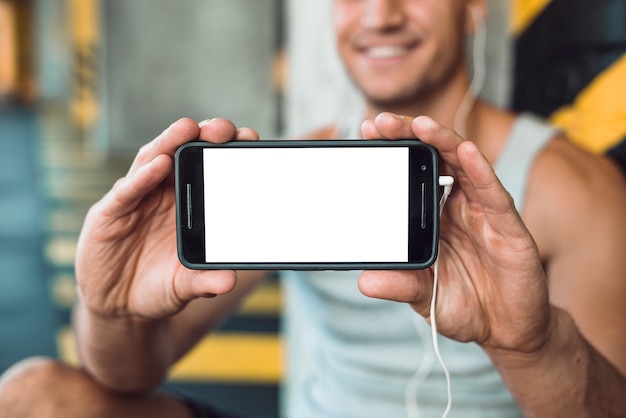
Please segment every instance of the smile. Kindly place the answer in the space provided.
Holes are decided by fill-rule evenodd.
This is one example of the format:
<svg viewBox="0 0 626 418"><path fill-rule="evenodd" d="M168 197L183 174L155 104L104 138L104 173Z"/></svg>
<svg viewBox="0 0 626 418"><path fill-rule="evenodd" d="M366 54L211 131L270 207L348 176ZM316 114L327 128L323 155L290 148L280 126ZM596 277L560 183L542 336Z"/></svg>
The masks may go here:
<svg viewBox="0 0 626 418"><path fill-rule="evenodd" d="M399 46L386 45L382 46L369 47L365 50L365 54L371 58L378 59L396 58L406 54L408 52L408 48L404 46Z"/></svg>

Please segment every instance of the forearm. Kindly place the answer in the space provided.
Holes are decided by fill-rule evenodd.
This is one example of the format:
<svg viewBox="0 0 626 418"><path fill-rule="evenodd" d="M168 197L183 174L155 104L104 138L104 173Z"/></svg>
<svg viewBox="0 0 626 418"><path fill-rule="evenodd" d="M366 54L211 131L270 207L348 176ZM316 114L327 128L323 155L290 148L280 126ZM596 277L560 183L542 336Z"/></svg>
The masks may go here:
<svg viewBox="0 0 626 418"><path fill-rule="evenodd" d="M521 354L489 349L485 349L527 417L562 416L583 416L588 417L626 416L626 378L583 338L569 314L557 308L552 308L553 322L551 337L542 348L531 354Z"/></svg>
<svg viewBox="0 0 626 418"><path fill-rule="evenodd" d="M101 384L114 391L127 392L137 392L148 391L159 385L165 377L168 368L176 357L176 349L173 339L169 337L167 320L152 322L127 318L112 318L100 316L92 312L80 302L74 310L74 329L77 341L78 352L82 366Z"/></svg>
<svg viewBox="0 0 626 418"><path fill-rule="evenodd" d="M90 311L85 305L79 302L74 310L74 325L80 359L83 365L91 375L101 383L113 390L127 392L147 391L154 388L164 380L170 366L188 351L208 332L218 327L233 311L248 293L252 291L267 276L267 272L246 271L238 273L238 285L229 293L213 298L200 298L190 302L182 311L166 319L150 321L127 317L117 318L102 316Z"/></svg>

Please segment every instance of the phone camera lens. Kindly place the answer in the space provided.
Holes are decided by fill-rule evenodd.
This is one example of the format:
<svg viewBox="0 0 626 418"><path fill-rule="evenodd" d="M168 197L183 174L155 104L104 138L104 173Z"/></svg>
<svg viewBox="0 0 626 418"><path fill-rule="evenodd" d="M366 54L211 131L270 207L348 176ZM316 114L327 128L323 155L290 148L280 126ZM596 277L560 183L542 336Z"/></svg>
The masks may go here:
<svg viewBox="0 0 626 418"><path fill-rule="evenodd" d="M423 172L427 171L427 167L425 164L423 166L422 164L420 168L421 170Z"/></svg>

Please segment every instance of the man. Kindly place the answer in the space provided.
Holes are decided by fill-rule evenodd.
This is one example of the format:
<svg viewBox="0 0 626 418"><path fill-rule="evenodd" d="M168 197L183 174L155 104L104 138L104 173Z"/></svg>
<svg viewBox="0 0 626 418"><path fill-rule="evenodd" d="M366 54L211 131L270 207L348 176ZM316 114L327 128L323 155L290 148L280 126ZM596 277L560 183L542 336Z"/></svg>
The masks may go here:
<svg viewBox="0 0 626 418"><path fill-rule="evenodd" d="M626 366L625 307L621 299L626 293L626 261L619 255L626 244L625 221L620 209L626 202L623 180L611 164L584 153L538 122L513 116L477 100L461 128L492 164L500 169L535 240L531 239L488 164L472 146L442 126L452 126L469 85L462 44L466 33L472 33L485 8L481 0L334 0L338 47L347 69L366 97L366 113L356 121L317 133L317 137L350 137L358 135L359 121L367 118L361 133L366 138L418 137L438 148L446 165L443 171L456 177L458 183L442 220L440 282L436 319L442 334L441 351L451 371L454 398L453 413L459 416L562 416L622 413ZM36 405L65 417L76 413L115 416L189 416L188 406L172 397L150 391L162 381L169 366L213 327L260 279L257 274L186 271L176 259L172 181L172 154L178 145L197 138L215 141L257 138L255 133L216 118L199 126L188 119L179 121L140 151L128 174L89 212L79 244L76 269L81 298L76 310L76 332L85 372L48 362L15 368L0 391L0 404L8 409ZM430 272L365 272L357 281L358 273L294 273L285 280L288 305L286 317L290 356L286 416L405 416L404 391L431 343L418 338L416 316L405 304L363 297L358 291L372 297L410 303L414 310L430 319L427 307L433 290ZM417 389L417 404L424 415L442 414L446 401L445 379L436 368ZM48 395L34 403L28 382ZM531 150L510 148L522 138L532 143ZM389 115L382 110L401 115L428 115L437 120ZM63 393L53 387L63 377ZM549 274L546 282L541 263Z"/></svg>
<svg viewBox="0 0 626 418"><path fill-rule="evenodd" d="M464 38L475 33L487 12L483 0L416 1L334 0L334 20L338 49L349 75L365 98L365 114L341 119L337 125L314 133L312 137L357 138L361 119L374 119L379 112L389 111L402 115L427 115L471 139L494 166L535 239L549 275L551 303L569 311L586 338L626 374L626 340L623 333L625 312L620 300L626 291L626 266L622 256L626 228L620 202L624 199L623 182L612 165L585 154L547 125L527 115L516 116L497 109L479 99L466 111L470 81L464 49ZM354 284L354 273L292 273L284 281L287 298L286 333L290 356L286 397L287 411L293 416L311 415L315 411L339 415L391 415L403 414L403 395L406 384L428 354L429 345L412 330L412 320L400 305L363 300ZM514 402L501 384L488 356L477 347L442 340L443 359L450 359L456 412L482 408L480 416L516 416ZM436 415L446 400L445 375L436 368L416 392L421 411ZM419 322L417 334L424 334L424 322ZM468 341L462 334L453 339Z"/></svg>
<svg viewBox="0 0 626 418"><path fill-rule="evenodd" d="M242 276L236 286L234 272L191 271L182 268L176 259L172 194L172 157L178 145L197 138L219 142L232 139L253 139L254 133L246 129L237 131L229 122L217 118L200 128L189 120L180 120L141 150L129 172L91 211L86 220L78 255L77 272L81 286L81 301L77 313L77 330L83 342L80 348L86 371L35 359L10 371L0 384L0 416L110 416L123 417L192 416L186 404L170 396L148 392L162 379L167 367L199 338L203 330L218 322L224 310L251 287L251 281ZM445 163L441 170L456 177L457 185L442 219L440 281L437 317L441 332L451 337L479 343L493 361L525 414L541 416L619 416L626 411L625 376L585 339L567 312L550 304L548 286L537 247L518 216L511 199L478 149L428 118L409 119L383 114L363 125L364 137L406 138L416 136L438 148ZM415 310L425 315L432 292L432 271L411 272L364 272L358 286L369 296L409 302Z"/></svg>

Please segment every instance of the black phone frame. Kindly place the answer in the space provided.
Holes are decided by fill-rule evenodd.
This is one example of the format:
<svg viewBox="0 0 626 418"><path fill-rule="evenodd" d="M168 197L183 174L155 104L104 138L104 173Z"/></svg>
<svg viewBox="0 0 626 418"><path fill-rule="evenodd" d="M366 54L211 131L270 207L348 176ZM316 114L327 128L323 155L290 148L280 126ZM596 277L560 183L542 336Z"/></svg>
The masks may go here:
<svg viewBox="0 0 626 418"><path fill-rule="evenodd" d="M180 146L175 155L175 187L177 247L179 259L186 268L201 270L388 270L396 269L403 270L424 269L433 264L437 257L439 230L439 185L438 154L435 148L418 140L413 139L391 140L314 140L303 140L233 141L221 144L198 141L191 142ZM204 200L202 150L207 147L223 147L238 148L261 147L295 148L336 147L409 147L409 162L409 235L408 262L361 262L279 263L275 262L251 263L206 263L203 222L198 222L204 215ZM192 193L188 192L188 184L192 185ZM421 232L430 229L430 234Z"/></svg>

